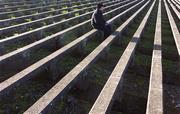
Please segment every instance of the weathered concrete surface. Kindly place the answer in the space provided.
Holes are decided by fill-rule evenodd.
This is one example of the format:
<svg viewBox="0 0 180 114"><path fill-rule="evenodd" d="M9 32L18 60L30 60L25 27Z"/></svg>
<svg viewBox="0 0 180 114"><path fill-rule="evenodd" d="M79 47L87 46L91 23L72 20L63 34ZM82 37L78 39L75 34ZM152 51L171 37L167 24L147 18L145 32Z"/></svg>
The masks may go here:
<svg viewBox="0 0 180 114"><path fill-rule="evenodd" d="M146 114L163 114L163 83L162 66L162 59L161 44L162 40L161 37L162 32L161 34L161 0L159 0L159 3L157 16L156 27L154 39L154 46L152 59L151 72L150 77L149 92L147 105Z"/></svg>

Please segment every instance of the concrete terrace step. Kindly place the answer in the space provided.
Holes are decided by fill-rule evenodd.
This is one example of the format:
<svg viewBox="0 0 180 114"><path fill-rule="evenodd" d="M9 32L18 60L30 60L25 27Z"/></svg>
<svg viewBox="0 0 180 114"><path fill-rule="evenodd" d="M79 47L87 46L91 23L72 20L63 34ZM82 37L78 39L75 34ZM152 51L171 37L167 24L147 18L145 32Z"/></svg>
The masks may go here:
<svg viewBox="0 0 180 114"><path fill-rule="evenodd" d="M9 0L1 0L0 5L0 33L1 37L0 42L0 113L22 113L26 114L65 113L73 113L74 110L76 113L103 114L152 114L179 114L180 110L180 87L178 82L180 78L178 73L180 68L180 45L179 23L180 2L177 0L86 0L31 0L27 1ZM103 14L108 23L112 25L112 34L105 39L103 31L98 30L91 28L91 16L98 2L102 2L105 5ZM171 54L175 54L176 58L171 59ZM70 96L74 100L69 102ZM81 107L85 108L81 113ZM11 16L15 16L15 18L8 18ZM168 53L173 50L177 52ZM27 19L31 20L28 23ZM37 14L32 12L38 12Z"/></svg>

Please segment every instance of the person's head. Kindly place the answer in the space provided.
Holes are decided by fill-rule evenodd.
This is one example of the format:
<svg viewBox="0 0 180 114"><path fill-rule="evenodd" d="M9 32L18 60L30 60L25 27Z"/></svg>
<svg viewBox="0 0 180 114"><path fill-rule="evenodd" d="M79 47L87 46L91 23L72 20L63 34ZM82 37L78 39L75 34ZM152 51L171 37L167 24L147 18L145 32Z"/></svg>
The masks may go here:
<svg viewBox="0 0 180 114"><path fill-rule="evenodd" d="M101 3L98 3L97 5L97 9L98 9L102 11L103 11L104 7L105 6Z"/></svg>

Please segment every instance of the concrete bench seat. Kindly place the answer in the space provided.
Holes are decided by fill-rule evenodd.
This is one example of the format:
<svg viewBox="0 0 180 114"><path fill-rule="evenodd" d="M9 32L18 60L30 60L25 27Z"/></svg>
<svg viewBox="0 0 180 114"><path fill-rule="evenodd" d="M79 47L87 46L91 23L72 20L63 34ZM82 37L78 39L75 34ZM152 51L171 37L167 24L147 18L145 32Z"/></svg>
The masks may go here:
<svg viewBox="0 0 180 114"><path fill-rule="evenodd" d="M66 20L52 24L36 29L31 31L20 34L16 36L14 36L0 40L0 50L3 50L4 49L3 46L8 45L15 44L13 43L19 42L24 39L26 39L34 35L37 36L38 34L38 39L42 39L43 35L42 34L46 31L58 26L62 26L63 25L71 22L75 20L78 20L87 16L91 17L89 16L91 16L93 12L88 12L90 13L86 13L81 15L77 17L70 18ZM115 5L111 5L106 7L105 10L110 10L112 11L107 12L110 13L112 13L116 11L118 11L125 7L126 7L127 10L127 6L128 6L136 2L138 2L136 1L138 0L134 1L125 5L122 6L121 5L123 4L121 2ZM87 25L85 24L90 23L90 19L88 20L83 22L78 25ZM121 6L121 7L116 8L112 10L111 10L111 8L114 8L114 6ZM67 32L69 28L70 29L69 27L67 30L65 29ZM76 25L75 25L76 27L78 26ZM1 56L3 54L2 52Z"/></svg>
<svg viewBox="0 0 180 114"><path fill-rule="evenodd" d="M31 107L26 111L25 110L24 114L35 114L44 113L48 107L48 106L54 102L57 97L60 97L66 94L70 89L78 80L79 79L81 74L92 64L99 58L102 54L112 43L125 28L129 25L132 20L128 20L128 22L119 27L115 32L106 39L95 49L84 59L66 75L54 86L44 95ZM142 9L148 4L145 4L144 7L137 11L142 11ZM111 23L113 23L113 21L111 20L108 21ZM143 1L139 2L142 3ZM147 3L149 3L148 1ZM133 19L132 17L131 19Z"/></svg>
<svg viewBox="0 0 180 114"><path fill-rule="evenodd" d="M73 17L74 17L75 14L78 13L82 14L86 12L87 11L91 11L97 6L94 6L98 3L96 2L97 3L93 3L91 7L91 4L88 8L87 5L84 5L82 8L82 9L74 11L73 12L73 8L68 8L68 12L69 10L70 12L63 14L60 12L64 10L63 8L59 13L61 14L56 14L52 16L47 17L35 20L28 22L24 22L26 23L19 24L12 26L1 28L0 29L0 35L7 34L12 34L13 36L13 33L24 33L22 32L27 31L27 29L32 27L32 28L37 25L41 23L52 23L58 22L62 20L63 19L67 19ZM112 2L108 2L110 5L111 3ZM115 3L116 3L118 2L114 2L111 4ZM42 24L40 25L43 26Z"/></svg>
<svg viewBox="0 0 180 114"><path fill-rule="evenodd" d="M171 0L171 1L175 6L180 13L180 6L174 1L176 0Z"/></svg>
<svg viewBox="0 0 180 114"><path fill-rule="evenodd" d="M43 6L43 4L42 3L38 3L36 4L27 4L17 5L13 6L5 7L0 8L0 12L6 12L13 11L21 9L35 8L36 7Z"/></svg>
<svg viewBox="0 0 180 114"><path fill-rule="evenodd" d="M180 21L180 13L173 4L173 2L172 4L170 0L167 0L174 12Z"/></svg>
<svg viewBox="0 0 180 114"><path fill-rule="evenodd" d="M67 105L65 100L70 101L65 97L74 94L77 101L73 106L77 104L77 108L85 108L83 111L90 114L98 114L121 113L120 110L124 113L133 113L162 114L168 112L173 112L175 108L179 110L179 93L178 82L179 78L177 73L180 63L180 38L178 22L180 18L180 4L179 0L101 0L105 6L104 16L113 27L113 33L108 37L104 39L104 32L91 28L91 16L95 7L99 0L58 0L56 6L54 5L55 1L48 0L47 4L33 0L19 2L18 0L8 0L7 4L5 0L0 0L0 7L0 14L14 8L24 8L25 11L31 9L40 7L42 5L44 9L41 13L31 15L22 13L20 17L9 19L0 20L0 35L3 36L0 40L0 99L2 107L2 111L7 110L6 106L11 108L11 99L19 102L13 103L12 106L18 105L18 112L24 110L23 114L42 114L56 111L60 104L55 104L62 100L64 106L60 108L66 108L66 112L70 113L67 108L69 108L69 101ZM171 59L171 55L167 49L173 46L172 52L175 52L176 58ZM102 74L108 76L100 82L98 76ZM116 47L111 44L118 44L122 46L119 51L119 56ZM68 4L67 8L61 8L57 6L61 4ZM78 61L71 66L67 66L67 60L71 62ZM106 65L100 60L107 60L111 58L112 63L108 61ZM97 85L89 88L89 82ZM37 101L26 100L30 96ZM161 22L168 23L168 26L163 26ZM112 45L113 50L109 56L109 51ZM45 8L53 6L53 11ZM19 100L25 100L24 107L20 101ZM65 10L69 10L67 13L59 14ZM33 18L29 22L24 19ZM97 72L99 66L102 73ZM91 95L84 99L83 95ZM29 81L33 86L26 85ZM78 89L77 98L76 97L76 89ZM18 31L20 33L11 36ZM168 35L172 36L168 40ZM92 80L87 80L88 76ZM82 103L83 107L82 106L77 103ZM72 6L73 3L77 6ZM161 36L164 35L165 39ZM98 43L93 40L99 41ZM46 80L45 82L41 78ZM94 94L94 88L96 89Z"/></svg>
<svg viewBox="0 0 180 114"><path fill-rule="evenodd" d="M95 3L88 4L84 4L82 3L81 5L77 6L69 7L65 8L61 8L61 7L54 9L56 10L50 11L40 12L36 14L32 14L18 17L14 18L4 19L5 20L0 20L0 26L1 28L9 26L11 26L11 24L15 23L19 24L25 22L25 19L30 19L35 20L39 19L44 18L52 14L53 15L57 15L61 13L62 11L67 10L68 10L68 12L73 10L75 8L83 8L85 6L90 6L90 5ZM103 0L102 3L106 2L108 0Z"/></svg>
<svg viewBox="0 0 180 114"><path fill-rule="evenodd" d="M40 3L38 0L38 2L32 1L27 2L29 1L22 1L24 2L20 1L22 2L17 1L19 2L2 2L0 3L0 7L12 6L17 5L31 4Z"/></svg>
<svg viewBox="0 0 180 114"><path fill-rule="evenodd" d="M180 34L176 24L172 15L166 1L164 0L165 7L169 21L171 28L171 29L174 39L178 53L178 54L180 58Z"/></svg>
<svg viewBox="0 0 180 114"><path fill-rule="evenodd" d="M178 0L173 0L179 5L180 7L180 1Z"/></svg>
<svg viewBox="0 0 180 114"><path fill-rule="evenodd" d="M52 5L47 6L49 5L45 6L43 6L32 8L20 10L7 12L1 12L0 15L0 19L4 19L9 18L7 16L11 14L17 17L22 16L29 13L31 14L32 10L33 11L39 12L48 11L47 9L51 10L49 9L52 8L56 7L54 8L59 7L57 8L61 7L61 8L65 6L70 6L74 4L77 4L77 2L69 2L71 3L66 3L60 4L56 5L58 4ZM85 0L84 2L86 2Z"/></svg>
<svg viewBox="0 0 180 114"><path fill-rule="evenodd" d="M121 99L122 91L123 76L126 72L128 68L128 67L133 59L136 47L139 42L144 29L149 18L156 1L157 0L154 0L151 6L141 23L138 28L134 34L132 39L129 43L120 59L119 60L116 66L111 74L109 78L95 102L89 113L90 114L105 114L110 112L111 110L112 105L115 99L117 99L119 96L119 99ZM134 16L136 15L135 13Z"/></svg>
<svg viewBox="0 0 180 114"><path fill-rule="evenodd" d="M21 66L19 65L23 63L19 63L13 64L13 61L17 58L23 58L24 62L25 62L24 64L29 60L30 54L35 52L39 49L45 48L49 46L47 45L51 45L50 44L54 46L55 47L61 47L63 44L63 40L65 40L63 36L68 32L78 30L77 28L82 28L83 26L87 26L88 22L90 25L90 20L86 21L82 23L78 24L74 26L59 32L43 39L35 42L24 47L7 54L4 55L0 57L0 66L3 66L5 68L9 68L10 71L10 68L15 68L19 66ZM114 11L112 10L106 13L105 12L105 16L110 14ZM128 14L129 10L128 10L120 17L123 17L126 13L127 12ZM7 60L9 64L6 64ZM113 17L116 18L117 18L117 16ZM130 9L131 11L133 10L131 9ZM121 7L120 8L121 10Z"/></svg>
<svg viewBox="0 0 180 114"><path fill-rule="evenodd" d="M13 6L0 8L0 12L6 12L16 10L23 9L32 8L36 7L41 6L43 5L40 3L36 3L38 4L26 4Z"/></svg>
<svg viewBox="0 0 180 114"><path fill-rule="evenodd" d="M62 58L62 56L76 47L84 41L87 41L87 38L92 37L97 31L95 30L93 30L91 31L77 39L61 48L55 52L48 56L35 63L27 68L20 72L8 79L1 83L0 84L0 96L2 96L7 95L5 94L9 92L7 91L11 91L13 87L14 87L29 79L31 79L36 73L41 71L47 68L48 65L53 66L55 65L50 65L54 63L53 61L55 61L61 56ZM122 16L129 12L133 10L135 10L140 7L140 5L144 3L146 1L142 1L131 7L125 11L121 13L115 18L114 18L109 21L110 22L118 21Z"/></svg>
<svg viewBox="0 0 180 114"><path fill-rule="evenodd" d="M39 2L32 4L26 4L26 3L21 5L17 5L2 7L0 7L0 12L8 12L9 10L13 11L12 10L14 11L20 9L24 9L33 8L41 6L41 7L44 6L44 3L40 1L41 2ZM67 2L69 3L69 1L54 1L48 4L45 5L49 5L58 4L64 3L68 3Z"/></svg>
<svg viewBox="0 0 180 114"><path fill-rule="evenodd" d="M163 114L163 86L162 69L162 51L161 49L162 45L161 41L162 43L161 21L161 0L159 0L159 3L157 17L155 33L154 40L154 45L152 59L151 69L150 80L149 88L148 99L146 111L146 114Z"/></svg>

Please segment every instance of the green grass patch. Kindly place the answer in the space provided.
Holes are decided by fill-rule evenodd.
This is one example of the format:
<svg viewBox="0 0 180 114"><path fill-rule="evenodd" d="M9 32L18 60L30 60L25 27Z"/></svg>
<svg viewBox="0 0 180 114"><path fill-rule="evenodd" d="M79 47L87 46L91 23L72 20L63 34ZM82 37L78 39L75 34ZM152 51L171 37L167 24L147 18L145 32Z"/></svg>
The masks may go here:
<svg viewBox="0 0 180 114"><path fill-rule="evenodd" d="M51 52L46 49L41 49L39 50L36 52L31 54L33 55L29 55L31 56L31 59L33 63L43 58L44 57L45 57L51 54Z"/></svg>
<svg viewBox="0 0 180 114"><path fill-rule="evenodd" d="M91 73L91 75L90 81L93 83L98 84L96 85L103 86L106 82L107 78L110 74L112 72L108 70L110 69L107 69L103 67L102 68L103 62L102 65L98 64L93 65L89 70L90 71L88 71L90 75Z"/></svg>
<svg viewBox="0 0 180 114"><path fill-rule="evenodd" d="M135 62L137 65L150 66L151 64L151 62L152 56L149 56L139 53L140 52L136 52L135 55Z"/></svg>
<svg viewBox="0 0 180 114"><path fill-rule="evenodd" d="M79 13L75 13L75 16L79 16Z"/></svg>
<svg viewBox="0 0 180 114"><path fill-rule="evenodd" d="M77 8L72 9L75 11L80 10Z"/></svg>
<svg viewBox="0 0 180 114"><path fill-rule="evenodd" d="M13 14L11 14L10 13L9 18L14 19L17 17Z"/></svg>
<svg viewBox="0 0 180 114"><path fill-rule="evenodd" d="M63 9L68 8L68 6L63 6Z"/></svg>
<svg viewBox="0 0 180 114"><path fill-rule="evenodd" d="M177 64L179 63L165 59L162 60L163 71L172 72L172 73L176 73L177 69L178 71L178 67Z"/></svg>
<svg viewBox="0 0 180 114"><path fill-rule="evenodd" d="M2 114L4 114L8 111L13 114L21 114L34 103L49 89L52 84L48 83L51 81L45 80L38 81L36 80L32 80L34 81L29 82L31 81L25 82L27 83L22 86L20 86L15 90L17 91L13 93L13 97L9 98L8 100L4 100L1 102L0 103L0 112L2 112Z"/></svg>
<svg viewBox="0 0 180 114"><path fill-rule="evenodd" d="M6 47L6 51L7 53L15 50L21 48L27 44L20 42L19 43L13 44Z"/></svg>
<svg viewBox="0 0 180 114"><path fill-rule="evenodd" d="M69 55L67 56L60 62L60 66L62 66L64 71L69 71L70 70L77 64L81 61L81 58L77 58Z"/></svg>
<svg viewBox="0 0 180 114"><path fill-rule="evenodd" d="M71 42L77 38L76 33L72 31L70 32L68 32L64 34L63 39L65 44L67 44Z"/></svg>
<svg viewBox="0 0 180 114"><path fill-rule="evenodd" d="M25 19L26 22L31 22L33 20L31 19Z"/></svg>
<svg viewBox="0 0 180 114"><path fill-rule="evenodd" d="M85 49L87 53L88 52L89 53L93 51L91 50L93 50L100 44L97 42L90 42L92 43L87 43L87 45Z"/></svg>
<svg viewBox="0 0 180 114"><path fill-rule="evenodd" d="M55 11L55 8L50 8L51 11Z"/></svg>
<svg viewBox="0 0 180 114"><path fill-rule="evenodd" d="M64 10L63 9L62 14L64 14L68 13L68 10Z"/></svg>
<svg viewBox="0 0 180 114"><path fill-rule="evenodd" d="M140 41L140 44L138 46L145 48L148 48L153 49L153 41L152 40L150 41L144 41L141 43Z"/></svg>

